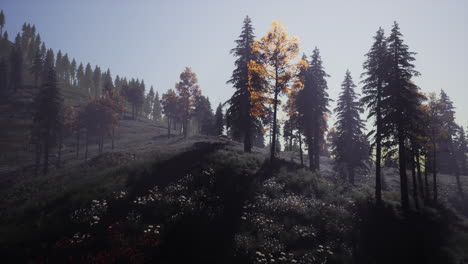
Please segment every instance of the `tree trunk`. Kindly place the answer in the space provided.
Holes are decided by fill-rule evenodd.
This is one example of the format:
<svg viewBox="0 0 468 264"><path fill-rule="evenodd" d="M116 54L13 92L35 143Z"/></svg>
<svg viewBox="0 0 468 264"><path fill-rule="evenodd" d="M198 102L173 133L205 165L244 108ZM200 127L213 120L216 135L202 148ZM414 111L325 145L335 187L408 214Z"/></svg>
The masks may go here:
<svg viewBox="0 0 468 264"><path fill-rule="evenodd" d="M275 158L276 154L276 146L277 120L277 113L278 95L280 91L279 90L279 82L278 77L279 79L278 72L278 67L276 67L275 82L274 100L273 103L273 123L271 147L271 156L270 158L272 162Z"/></svg>
<svg viewBox="0 0 468 264"><path fill-rule="evenodd" d="M314 162L314 154L312 146L312 139L308 139L308 149L309 167L311 171L315 171L316 170Z"/></svg>
<svg viewBox="0 0 468 264"><path fill-rule="evenodd" d="M299 133L299 144L300 158L301 166L304 166L303 157L302 141L302 137Z"/></svg>
<svg viewBox="0 0 468 264"><path fill-rule="evenodd" d="M289 150L292 151L293 149L292 144L293 146L293 130L292 121L290 121L290 130L289 145Z"/></svg>
<svg viewBox="0 0 468 264"><path fill-rule="evenodd" d="M171 125L170 118L168 117L166 117L168 124L168 130L167 128L168 136L168 140L170 137L170 129Z"/></svg>
<svg viewBox="0 0 468 264"><path fill-rule="evenodd" d="M381 205L382 203L382 190L381 167L381 116L380 107L381 97L381 83L379 83L379 86L377 92L377 96L376 119L376 160L375 162L376 170L375 172L376 174L375 192L377 204Z"/></svg>
<svg viewBox="0 0 468 264"><path fill-rule="evenodd" d="M320 169L320 143L319 139L320 129L319 127L316 127L314 131L315 131L314 140L314 145L313 149L314 153L314 164L315 170L319 171Z"/></svg>
<svg viewBox="0 0 468 264"><path fill-rule="evenodd" d="M432 134L433 138L432 139L433 157L433 164L432 168L433 176L433 200L435 204L436 204L438 200L437 182L437 178L436 155L436 149L435 136L435 132L433 129Z"/></svg>
<svg viewBox="0 0 468 264"><path fill-rule="evenodd" d="M413 191L412 193L416 208L419 209L418 187L417 182L416 176L415 159L414 151L412 149L410 154L411 156L411 166Z"/></svg>
<svg viewBox="0 0 468 264"><path fill-rule="evenodd" d="M350 184L353 185L355 184L355 175L354 168L353 168L350 166L348 166L348 170L349 180Z"/></svg>
<svg viewBox="0 0 468 264"><path fill-rule="evenodd" d="M429 204L430 200L429 185L429 179L428 181L429 175L428 176L429 169L429 164L430 164L429 160L429 156L426 152L425 154L425 173L424 171L425 177L425 204Z"/></svg>
<svg viewBox="0 0 468 264"><path fill-rule="evenodd" d="M416 155L416 163L417 175L419 191L421 197L424 202L425 200L425 196L422 177L421 171L420 156L419 150L417 150Z"/></svg>
<svg viewBox="0 0 468 264"><path fill-rule="evenodd" d="M252 139L250 126L245 129L244 140L244 152L246 152L250 153L252 148Z"/></svg>
<svg viewBox="0 0 468 264"><path fill-rule="evenodd" d="M403 211L408 211L409 209L409 203L408 186L406 170L406 166L405 143L405 139L401 130L403 128L399 128L398 135L398 143L399 167L400 181L401 189L400 187L401 195L401 203Z"/></svg>
<svg viewBox="0 0 468 264"><path fill-rule="evenodd" d="M114 143L115 131L115 127L113 127L112 130L112 152L114 149Z"/></svg>
<svg viewBox="0 0 468 264"><path fill-rule="evenodd" d="M459 170L457 159L453 145L453 142L450 136L449 140L449 144L451 155L452 166L456 179L457 189L459 194L462 199L464 199L464 195L460 179Z"/></svg>
<svg viewBox="0 0 468 264"><path fill-rule="evenodd" d="M59 136L58 149L58 157L56 166L59 168L60 168L61 164L61 159L62 149L63 135L61 132Z"/></svg>

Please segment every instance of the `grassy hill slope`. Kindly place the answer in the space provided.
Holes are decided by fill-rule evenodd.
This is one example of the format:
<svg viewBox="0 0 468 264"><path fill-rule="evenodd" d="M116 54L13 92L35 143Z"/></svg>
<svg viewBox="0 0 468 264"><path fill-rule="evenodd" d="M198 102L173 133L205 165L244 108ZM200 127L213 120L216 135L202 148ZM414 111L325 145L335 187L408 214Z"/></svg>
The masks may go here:
<svg viewBox="0 0 468 264"><path fill-rule="evenodd" d="M351 186L339 180L330 172L315 174L293 162L282 160L270 164L263 152L243 153L240 145L227 140L205 137L195 137L187 140L175 138L154 144L143 144L131 151L117 151L95 157L88 164L74 163L45 177L31 178L16 183L11 188L0 192L1 208L0 247L11 263L149 263L373 263L378 259L383 263L459 263L468 257L466 220L451 209L439 206L402 214L397 201L391 200L397 190L388 190L388 203L382 208L375 208L370 199L373 189L367 185Z"/></svg>

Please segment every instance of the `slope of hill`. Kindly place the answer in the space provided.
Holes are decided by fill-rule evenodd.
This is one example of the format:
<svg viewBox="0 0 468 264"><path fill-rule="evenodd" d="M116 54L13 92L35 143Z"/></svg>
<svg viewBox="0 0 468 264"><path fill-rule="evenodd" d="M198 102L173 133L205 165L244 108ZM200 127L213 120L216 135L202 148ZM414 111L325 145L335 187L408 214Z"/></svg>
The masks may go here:
<svg viewBox="0 0 468 264"><path fill-rule="evenodd" d="M443 206L432 207L402 215L397 204L392 199L396 190L388 190L387 205L377 210L367 198L372 197L372 189L367 185L351 186L335 178L333 173L314 174L295 163L283 160L270 164L263 152L243 153L240 145L231 141L216 138L196 137L186 140L177 137L152 144L143 144L132 150L115 151L95 157L87 163L74 163L45 177L26 179L1 192L2 207L1 211L0 248L5 249L10 263L114 263L239 263L371 263L385 255L385 263L459 263L468 256L466 245L468 230L463 218ZM379 241L379 247L368 241Z"/></svg>

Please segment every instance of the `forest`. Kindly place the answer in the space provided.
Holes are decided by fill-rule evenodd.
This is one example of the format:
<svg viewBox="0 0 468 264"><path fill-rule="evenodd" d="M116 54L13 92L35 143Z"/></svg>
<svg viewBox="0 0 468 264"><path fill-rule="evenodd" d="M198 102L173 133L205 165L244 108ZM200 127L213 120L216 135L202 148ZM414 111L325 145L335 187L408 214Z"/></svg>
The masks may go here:
<svg viewBox="0 0 468 264"><path fill-rule="evenodd" d="M456 119L456 107L447 91L431 92L419 86L416 77L425 75L418 71L416 57L403 34L405 25L390 21L388 32L379 27L369 34L368 52L362 55L361 72L351 72L344 66L339 96L333 99L329 94L328 74L319 47L303 47L298 37L291 35L281 21L273 21L266 32L256 33L251 16L239 17L238 35L232 35L232 47L225 48L234 59L229 79L225 80L231 89L221 91L228 99L213 105L193 69L188 66L182 69L174 87L162 90L146 84L141 76L120 76L68 54L48 47L34 24L24 23L16 37L8 34L8 13L0 11L0 245L3 263L231 263L468 263L468 149L466 125Z"/></svg>

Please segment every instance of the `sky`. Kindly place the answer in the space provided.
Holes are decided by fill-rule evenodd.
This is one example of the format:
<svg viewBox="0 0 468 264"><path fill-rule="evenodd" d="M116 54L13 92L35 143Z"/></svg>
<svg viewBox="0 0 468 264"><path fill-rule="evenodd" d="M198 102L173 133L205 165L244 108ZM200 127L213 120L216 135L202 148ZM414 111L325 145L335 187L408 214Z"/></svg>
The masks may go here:
<svg viewBox="0 0 468 264"><path fill-rule="evenodd" d="M417 53L415 65L421 76L413 79L424 92L439 92L443 88L453 101L457 112L456 117L458 124L468 127L468 0L395 0L389 1L367 0L320 1L308 0L269 1L253 0L224 1L220 0L169 0L165 1L91 0L70 1L34 0L0 0L0 6L6 16L6 28L12 40L24 22L34 24L46 45L56 51L60 49L79 62L97 64L103 69L110 68L112 74L143 79L148 88L151 84L161 94L174 86L185 67L189 66L197 74L202 92L210 98L213 108L230 98L234 90L227 82L234 68L234 58L230 53L240 33L243 21L246 15L250 16L258 38L265 34L274 20L280 21L286 26L288 33L299 37L301 52L310 56L315 46L320 49L325 69L331 76L328 80L330 98L337 99L346 69L350 70L360 92L359 82L365 55L372 44L375 33L381 26L388 35L394 20L399 23L404 40L411 50ZM331 109L336 105L332 102Z"/></svg>

